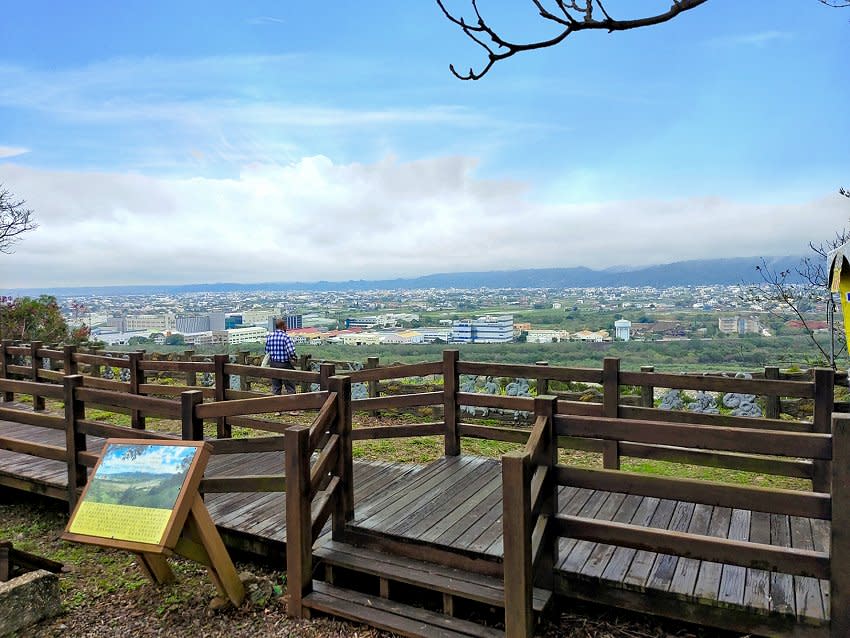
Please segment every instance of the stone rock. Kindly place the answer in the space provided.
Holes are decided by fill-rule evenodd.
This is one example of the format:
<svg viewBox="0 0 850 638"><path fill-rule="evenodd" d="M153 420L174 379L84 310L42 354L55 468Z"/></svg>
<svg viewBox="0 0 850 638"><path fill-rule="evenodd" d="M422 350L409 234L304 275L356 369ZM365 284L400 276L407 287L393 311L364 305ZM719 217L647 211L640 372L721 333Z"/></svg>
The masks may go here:
<svg viewBox="0 0 850 638"><path fill-rule="evenodd" d="M17 577L5 582L0 583L0 636L10 635L44 619L62 614L59 590L58 575L42 570L37 570Z"/></svg>

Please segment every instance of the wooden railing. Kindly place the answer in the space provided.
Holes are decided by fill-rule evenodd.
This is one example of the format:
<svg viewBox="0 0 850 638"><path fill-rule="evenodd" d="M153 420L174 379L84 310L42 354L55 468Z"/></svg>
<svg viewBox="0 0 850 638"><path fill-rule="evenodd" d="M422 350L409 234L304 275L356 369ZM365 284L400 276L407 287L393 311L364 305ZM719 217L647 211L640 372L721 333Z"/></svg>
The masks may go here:
<svg viewBox="0 0 850 638"><path fill-rule="evenodd" d="M506 635L510 637L532 637L534 631L533 590L534 586L543 586L551 590L555 566L557 562L557 542L553 535L553 517L558 510L555 470L557 462L557 440L553 430L553 416L557 398L543 396L535 400L535 422L524 450L502 456L503 532L504 551L505 623Z"/></svg>
<svg viewBox="0 0 850 638"><path fill-rule="evenodd" d="M619 359L605 358L601 369L567 368L538 363L532 365L462 362L456 350L445 350L442 361L378 367L376 358L371 358L366 368L350 373L351 382L368 384L369 397L352 400L352 410L375 414L392 409L442 408L442 417L427 422L379 425L357 428L352 433L354 440L361 440L435 435L444 437L446 455L460 455L463 436L523 444L529 439L529 429L512 425L491 425L464 413L466 408L533 413L534 397L460 391L461 375L499 378L518 377L532 380L538 389L548 390L558 383L590 384L598 389L597 401L579 401L569 394L552 392L557 397L556 414L674 422L709 426L782 431L829 433L836 374L830 369L816 369L799 381L800 375L780 375L778 368L766 368L761 378L749 379L657 373L647 366L637 372L621 371ZM128 381L124 382L84 375L83 386L140 395L173 396L189 390L200 391L205 398L221 402L264 396L246 389L230 390L230 377L289 379L302 385L317 384L324 391L335 372L333 363L322 364L318 372L264 368L229 362L228 355L215 355L213 362L195 361L187 351L184 361L152 361L135 352L125 357L79 353L73 346L46 349L38 342L22 346L5 340L0 348L0 377L59 382L65 370L74 373L86 365L91 371L107 365L129 370ZM808 479L821 491L828 491L829 466L820 460L772 460L734 452L694 450L677 446L577 437L562 437L559 445L601 454L606 469L618 469L624 456ZM756 395L762 398L766 416L761 418L654 408L656 388ZM229 439L233 426L275 430L278 426L272 421L216 411L217 437ZM188 382L198 374L211 374L215 387L171 386L146 382L146 374L167 371L185 374ZM381 395L390 380L430 376L436 379L433 390ZM813 413L811 420L779 418L779 406L783 397L812 401ZM629 405L620 397L624 387L640 388L639 405ZM128 408L133 428L144 429L145 414L139 408ZM32 394L34 411L43 409L45 396ZM39 368L40 359L46 358L64 371ZM29 357L29 366L12 363L12 357ZM16 391L11 385L4 398L11 401Z"/></svg>
<svg viewBox="0 0 850 638"><path fill-rule="evenodd" d="M286 514L287 542L286 546L288 597L287 610L290 615L299 618L304 614L303 599L312 589L312 558L313 546L327 521L332 516L332 537L342 539L347 521L352 520L354 509L353 486L353 466L351 442L351 418L350 379L345 377L334 377L330 380L332 390L325 405L311 426L294 426L286 430L287 509ZM311 457L319 448L320 452L312 462Z"/></svg>
<svg viewBox="0 0 850 638"><path fill-rule="evenodd" d="M318 410L311 426L280 426L281 435L238 439L228 438L209 441L213 454L282 452L284 474L224 476L207 476L201 482L201 492L286 492L288 613L299 618L303 613L302 599L312 587L312 548L328 520L332 519L331 534L340 539L354 512L350 378L334 376L327 379L330 390L306 394L240 399L205 404L200 391L184 391L178 401L85 387L82 375L70 375L63 378L63 386L0 378L0 392L26 394L64 401L65 417L8 407L0 407L0 419L64 431L66 444L61 446L0 436L0 449L66 463L68 475L67 492L48 495L67 499L72 510L86 481L89 469L97 463L98 455L87 450L86 436L127 438L204 440L203 419L243 417L275 410ZM92 405L109 409L136 410L145 415L180 420L182 424L181 436L86 419L86 407Z"/></svg>
<svg viewBox="0 0 850 638"><path fill-rule="evenodd" d="M555 561L559 537L630 548L770 572L830 580L830 637L850 636L850 438L850 416L834 416L830 433L777 431L772 429L712 426L667 422L555 414L547 421L543 404L537 403L535 426L524 451L503 456L503 472L506 614L506 635L511 638L525 638L534 635L530 600L532 584L546 581L546 572ZM800 549L744 540L727 539L557 513L557 486L567 486L731 508L741 508L765 514L787 515L831 522L831 544L828 552ZM587 438L620 444L686 447L760 457L806 458L815 463L824 463L829 471L829 492L804 492L626 472L612 469L590 469L559 464L551 451L560 437Z"/></svg>

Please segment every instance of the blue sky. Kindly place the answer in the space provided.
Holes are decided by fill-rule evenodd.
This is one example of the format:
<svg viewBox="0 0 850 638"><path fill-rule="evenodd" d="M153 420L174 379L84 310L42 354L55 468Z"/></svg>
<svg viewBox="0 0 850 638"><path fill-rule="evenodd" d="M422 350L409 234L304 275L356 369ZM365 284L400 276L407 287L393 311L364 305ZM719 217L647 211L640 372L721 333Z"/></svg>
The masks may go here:
<svg viewBox="0 0 850 638"><path fill-rule="evenodd" d="M522 54L498 64L479 82L459 82L447 66L480 68L485 58L428 0L318 3L244 2L149 2L19 2L5 8L0 31L0 182L30 203L40 224L9 256L0 256L0 287L393 277L442 271L554 266L644 264L717 256L799 254L845 225L850 208L835 192L850 181L847 57L850 52L850 10L829 9L812 0L712 0L664 25L625 33L577 32L556 48ZM537 18L531 2L481 2L482 12L516 39L554 32ZM609 11L623 17L666 10L670 0L608 0ZM448 5L469 14L468 0L456 0Z"/></svg>

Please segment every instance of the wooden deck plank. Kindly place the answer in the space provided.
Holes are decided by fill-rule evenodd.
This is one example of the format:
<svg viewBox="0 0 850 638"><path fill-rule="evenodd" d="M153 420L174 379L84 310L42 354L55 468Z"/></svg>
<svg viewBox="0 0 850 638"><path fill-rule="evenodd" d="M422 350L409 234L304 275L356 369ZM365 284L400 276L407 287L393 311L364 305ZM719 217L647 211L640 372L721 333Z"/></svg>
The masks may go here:
<svg viewBox="0 0 850 638"><path fill-rule="evenodd" d="M689 558L679 558L668 591L688 599L692 596L699 572L701 560ZM704 535L708 533L713 507L704 504L696 504L688 528L688 533Z"/></svg>
<svg viewBox="0 0 850 638"><path fill-rule="evenodd" d="M439 520L431 522L430 526L425 530L411 529L410 532L416 535L420 540L427 542L433 542L445 531L452 527L454 523L466 517L468 513L479 505L491 494L501 487L501 473L496 469L483 475L482 479L459 494L454 502L445 504L445 508Z"/></svg>
<svg viewBox="0 0 850 638"><path fill-rule="evenodd" d="M593 490L585 488L573 488L573 492L570 498L559 499L559 514L577 515L594 493ZM575 539L570 539L560 538L557 555L562 557L568 555L575 543Z"/></svg>
<svg viewBox="0 0 850 638"><path fill-rule="evenodd" d="M746 580L742 604L747 608L761 614L766 614L770 612L770 574L767 570L753 569L747 569ZM753 512L750 521L750 540L756 543L771 544L770 514L762 512Z"/></svg>
<svg viewBox="0 0 850 638"><path fill-rule="evenodd" d="M746 578L746 568L740 566L724 565L722 570L718 601L727 604L741 606L743 601ZM728 539L733 540L749 541L749 534L751 519L751 514L750 510L733 509L729 528Z"/></svg>
<svg viewBox="0 0 850 638"><path fill-rule="evenodd" d="M355 518L358 527L369 529L381 529L390 521L395 521L397 516L402 515L415 510L418 505L431 499L435 490L439 490L446 479L446 473L441 470L450 468L454 470L448 476L456 475L472 462L470 457L450 457L436 462L431 472L418 474L415 482L403 485L401 489L388 490L382 498L368 507L355 513L361 518Z"/></svg>
<svg viewBox="0 0 850 638"><path fill-rule="evenodd" d="M592 578L600 578L618 546L599 543L594 549L582 569L582 575ZM636 495L627 495L612 520L616 522L625 523L631 522L644 497Z"/></svg>
<svg viewBox="0 0 850 638"><path fill-rule="evenodd" d="M677 555L663 554L658 554L648 576L646 583L647 588L668 592L679 558ZM671 531L686 532L690 523L696 504L685 502L677 502L669 525L667 529Z"/></svg>
<svg viewBox="0 0 850 638"><path fill-rule="evenodd" d="M794 614L794 596L793 577L787 574L771 573L770 578L770 609L772 613L787 614ZM771 514L771 544L786 547L791 547L790 525L789 517L784 515Z"/></svg>
<svg viewBox="0 0 850 638"><path fill-rule="evenodd" d="M623 582L625 586L644 591L646 587L646 581L658 554L650 551L640 550L634 556L628 571L624 577ZM662 499L649 523L649 527L665 529L669 526L676 506L676 501L668 499Z"/></svg>
<svg viewBox="0 0 850 638"><path fill-rule="evenodd" d="M448 507L450 503L457 503L459 494L465 494L465 490L470 486L478 487L478 482L488 478L486 465L471 462L466 464L445 478L438 487L411 503L410 509L394 518L392 524L379 526L382 532L395 535L418 537L419 533L427 530L444 515L443 507Z"/></svg>
<svg viewBox="0 0 850 638"><path fill-rule="evenodd" d="M573 545L569 554L560 556L561 560L558 568L562 570L576 573L580 573L586 562L596 547L596 543L589 541L579 541ZM603 502L596 512L590 515L594 518L604 520L611 520L619 510L627 495L620 493L608 493ZM583 517L585 514L580 513Z"/></svg>
<svg viewBox="0 0 850 638"><path fill-rule="evenodd" d="M636 550L624 547L617 547L610 559L602 575L603 580L621 583L627 572L630 566ZM634 525L645 526L649 524L661 500L654 497L646 497L642 501L630 523Z"/></svg>
<svg viewBox="0 0 850 638"><path fill-rule="evenodd" d="M825 618L824 606L821 594L819 580L812 577L794 576L794 597L796 614L799 619L813 618L821 620ZM789 517L792 547L799 549L814 550L811 524L808 518L794 516Z"/></svg>
<svg viewBox="0 0 850 638"><path fill-rule="evenodd" d="M718 596L723 565L718 563L702 561L700 565L699 572L694 589L694 595L698 600L707 602L716 601ZM728 538L732 509L723 507L713 507L711 519L708 530L708 535L723 538Z"/></svg>
<svg viewBox="0 0 850 638"><path fill-rule="evenodd" d="M465 529L452 541L449 544L454 547L466 550L471 550L472 544L495 523L501 524L503 509L501 484L497 490L493 492L489 498L482 502L480 508L476 508L472 510L478 517L471 525L467 525Z"/></svg>
<svg viewBox="0 0 850 638"><path fill-rule="evenodd" d="M818 519L811 519L813 541L814 549L819 552L829 553L830 549L830 522ZM820 580L821 597L825 615L828 618L830 614L830 582L826 579Z"/></svg>
<svg viewBox="0 0 850 638"><path fill-rule="evenodd" d="M374 499L370 499L369 504L362 506L356 514L355 521L358 525L369 520L374 514L382 512L386 506L395 502L398 496L399 488L395 487L394 489L385 491L379 494L376 494ZM408 489L414 482L418 485L426 485L430 481L434 479L439 480L440 474L447 466L444 459L439 460L427 466L408 480L404 482L404 489ZM452 460L457 463L457 458Z"/></svg>

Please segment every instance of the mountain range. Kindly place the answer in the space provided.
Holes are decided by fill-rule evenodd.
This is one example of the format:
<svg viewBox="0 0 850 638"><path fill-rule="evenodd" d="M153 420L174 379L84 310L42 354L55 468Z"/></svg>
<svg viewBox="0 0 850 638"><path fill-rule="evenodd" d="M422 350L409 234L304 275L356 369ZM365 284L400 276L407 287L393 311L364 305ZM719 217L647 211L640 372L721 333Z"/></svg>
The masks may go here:
<svg viewBox="0 0 850 638"><path fill-rule="evenodd" d="M448 288L470 289L483 288L548 288L642 286L665 287L697 285L730 285L756 283L762 281L756 267L763 262L759 257L734 258L684 261L643 267L620 267L597 270L584 267L529 269L431 274L418 277L375 280L362 280L298 282L224 283L207 283L172 285L121 285L17 289L10 291L19 296L45 294L60 296L158 294L174 294L198 292L305 291L357 291L370 290ZM763 258L766 265L777 272L788 269L793 273L802 258L798 256Z"/></svg>

